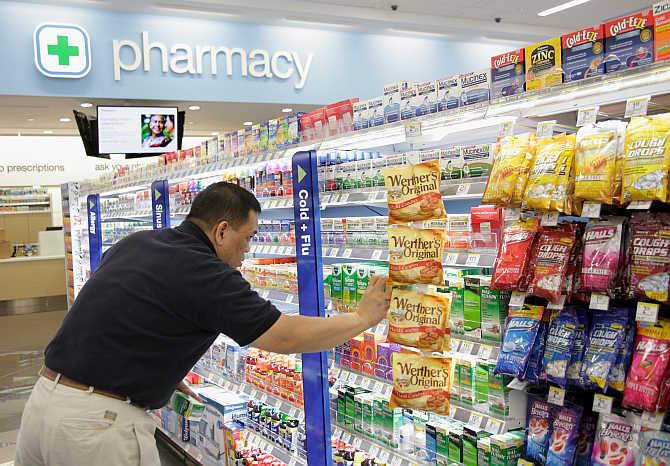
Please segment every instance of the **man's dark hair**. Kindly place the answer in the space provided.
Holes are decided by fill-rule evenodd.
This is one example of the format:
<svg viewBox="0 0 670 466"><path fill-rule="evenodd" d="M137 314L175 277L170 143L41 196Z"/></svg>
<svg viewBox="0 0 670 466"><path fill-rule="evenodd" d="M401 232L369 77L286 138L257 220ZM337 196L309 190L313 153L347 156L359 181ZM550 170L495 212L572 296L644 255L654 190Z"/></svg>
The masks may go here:
<svg viewBox="0 0 670 466"><path fill-rule="evenodd" d="M210 227L223 220L228 221L233 227L237 227L249 219L249 211L253 210L260 214L261 207L258 201L252 193L241 187L235 184L227 182L217 182L207 187L196 196L192 204L187 220L197 219L203 222Z"/></svg>

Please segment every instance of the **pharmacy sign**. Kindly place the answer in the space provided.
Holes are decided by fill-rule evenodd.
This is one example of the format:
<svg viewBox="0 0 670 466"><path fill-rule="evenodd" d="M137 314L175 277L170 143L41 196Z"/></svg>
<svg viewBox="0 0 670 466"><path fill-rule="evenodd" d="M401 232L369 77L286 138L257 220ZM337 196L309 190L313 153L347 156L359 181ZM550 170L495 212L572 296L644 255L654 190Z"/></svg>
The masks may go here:
<svg viewBox="0 0 670 466"><path fill-rule="evenodd" d="M34 58L37 69L46 76L64 78L80 78L86 76L91 68L91 50L89 34L83 27L72 24L41 23L34 31Z"/></svg>

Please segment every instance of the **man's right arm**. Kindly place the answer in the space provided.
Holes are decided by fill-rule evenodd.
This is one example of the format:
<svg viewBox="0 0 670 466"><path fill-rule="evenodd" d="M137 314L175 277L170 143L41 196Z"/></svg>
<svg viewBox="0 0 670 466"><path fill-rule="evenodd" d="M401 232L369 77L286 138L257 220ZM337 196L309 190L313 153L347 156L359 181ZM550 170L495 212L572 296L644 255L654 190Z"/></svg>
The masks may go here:
<svg viewBox="0 0 670 466"><path fill-rule="evenodd" d="M270 328L254 341L250 345L265 350L283 354L316 352L324 351L339 345L378 323L386 316L390 299L390 287L386 290L386 276L372 276L369 285L359 304L357 312L335 316L330 318L282 315Z"/></svg>

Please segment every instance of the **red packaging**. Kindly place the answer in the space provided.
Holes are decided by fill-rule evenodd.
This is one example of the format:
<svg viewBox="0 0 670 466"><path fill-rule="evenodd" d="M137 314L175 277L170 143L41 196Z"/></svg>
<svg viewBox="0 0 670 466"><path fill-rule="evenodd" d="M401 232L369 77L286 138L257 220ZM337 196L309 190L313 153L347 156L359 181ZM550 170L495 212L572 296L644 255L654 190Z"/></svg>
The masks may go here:
<svg viewBox="0 0 670 466"><path fill-rule="evenodd" d="M526 220L519 220L506 227L504 231L502 243L497 256L493 274L491 287L495 289L517 290L523 276L527 275L529 262L531 255L535 238L538 230L538 218L531 218Z"/></svg>
<svg viewBox="0 0 670 466"><path fill-rule="evenodd" d="M541 228L531 262L533 266L533 276L528 290L530 294L547 299L553 302L558 302L565 283L568 267L575 241L575 228L570 224L563 224L556 227Z"/></svg>
<svg viewBox="0 0 670 466"><path fill-rule="evenodd" d="M325 138L326 117L325 108L321 108L305 114L301 116L300 123L301 133L303 141L309 141Z"/></svg>
<svg viewBox="0 0 670 466"><path fill-rule="evenodd" d="M627 252L630 256L629 269L630 284L629 289L630 297L646 298L662 302L669 302L670 258L670 213L650 213L646 212L633 214L631 221L631 246Z"/></svg>
<svg viewBox="0 0 670 466"><path fill-rule="evenodd" d="M325 107L325 115L328 126L328 136L334 136L348 132L353 131L353 104L358 102L359 98L354 98L331 104Z"/></svg>
<svg viewBox="0 0 670 466"><path fill-rule="evenodd" d="M624 405L652 412L656 411L659 396L670 358L670 320L662 319L655 324L638 322L638 330L636 338L633 357L626 381L623 401Z"/></svg>
<svg viewBox="0 0 670 466"><path fill-rule="evenodd" d="M471 218L472 244L474 248L497 248L498 244L498 240L501 236L501 226L503 225L502 216L502 209L494 206L479 206L471 208L470 214Z"/></svg>

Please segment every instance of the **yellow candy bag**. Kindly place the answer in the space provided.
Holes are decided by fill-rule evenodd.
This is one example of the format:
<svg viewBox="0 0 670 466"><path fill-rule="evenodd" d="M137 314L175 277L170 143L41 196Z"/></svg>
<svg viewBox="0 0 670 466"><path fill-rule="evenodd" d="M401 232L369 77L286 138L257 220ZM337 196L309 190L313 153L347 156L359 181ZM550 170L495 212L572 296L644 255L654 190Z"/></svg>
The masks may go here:
<svg viewBox="0 0 670 466"><path fill-rule="evenodd" d="M446 239L446 231L437 229L418 229L405 226L397 226L388 228L389 246L389 280L395 284L423 284L444 285L442 264L444 247Z"/></svg>
<svg viewBox="0 0 670 466"><path fill-rule="evenodd" d="M528 208L542 210L555 210L563 212L567 211L567 197L569 189L570 172L574 155L575 135L567 135L563 133L553 137L541 138L537 140L534 163L529 175L524 196L524 205Z"/></svg>
<svg viewBox="0 0 670 466"><path fill-rule="evenodd" d="M511 205L518 206L522 204L523 198L526 188L531 169L532 169L536 155L537 139L534 134L530 133L528 147L528 151L526 155L518 169L520 171L516 181L513 195L511 201Z"/></svg>
<svg viewBox="0 0 670 466"><path fill-rule="evenodd" d="M633 117L628 125L626 132L623 171L622 203L634 201L650 201L657 200L663 202L668 202L668 173L670 169L670 113L641 117Z"/></svg>
<svg viewBox="0 0 670 466"><path fill-rule="evenodd" d="M389 327L387 341L421 349L423 351L450 351L450 329L448 325L451 302L449 294L437 293L424 293L404 287L393 287L391 301L388 313Z"/></svg>
<svg viewBox="0 0 670 466"><path fill-rule="evenodd" d="M574 189L574 162L576 139L576 134L558 135L553 139L564 139L564 149L561 155L555 176L555 188L552 196L550 208L552 210L568 214L572 214L572 201Z"/></svg>
<svg viewBox="0 0 670 466"><path fill-rule="evenodd" d="M528 169L532 161L534 136L531 132L516 136L508 136L502 139L496 146L496 151L492 168L483 197L482 203L486 204L509 205L517 197L520 201L520 196L514 196L517 191L523 192Z"/></svg>
<svg viewBox="0 0 670 466"><path fill-rule="evenodd" d="M389 167L384 170L384 176L388 202L388 218L389 224L405 223L416 221L446 218L446 213L440 190L441 171L439 161L435 160L411 165Z"/></svg>
<svg viewBox="0 0 670 466"><path fill-rule="evenodd" d="M449 415L450 396L453 374L452 358L436 356L423 356L418 354L404 353L394 353L392 359L393 383L393 390L389 404L391 409L401 407L432 412L443 415Z"/></svg>
<svg viewBox="0 0 670 466"><path fill-rule="evenodd" d="M620 195L620 181L618 172L625 135L626 123L618 121L607 121L584 126L578 130L575 151L575 179L574 196L576 200L589 201L607 204L616 204Z"/></svg>

